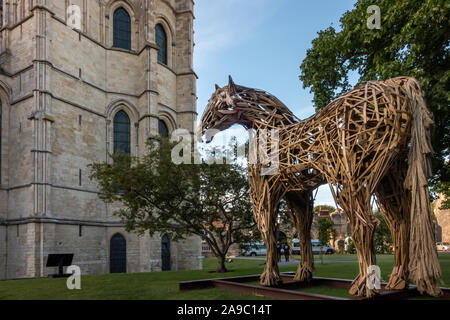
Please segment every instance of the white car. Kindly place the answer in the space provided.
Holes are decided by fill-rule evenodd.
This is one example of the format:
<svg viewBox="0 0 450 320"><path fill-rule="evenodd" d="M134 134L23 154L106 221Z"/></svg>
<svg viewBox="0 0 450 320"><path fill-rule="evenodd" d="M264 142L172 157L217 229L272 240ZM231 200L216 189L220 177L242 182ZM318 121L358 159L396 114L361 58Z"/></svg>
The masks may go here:
<svg viewBox="0 0 450 320"><path fill-rule="evenodd" d="M313 255L314 254L321 254L319 253L328 254L334 254L335 252L334 248L332 247L328 244L324 246L320 246L320 244L319 240L315 239L313 239L312 241L311 239ZM293 254L300 254L300 250L299 239L294 239L293 242Z"/></svg>
<svg viewBox="0 0 450 320"><path fill-rule="evenodd" d="M436 243L437 250L440 251L449 251L450 249L450 243L444 242L440 242Z"/></svg>
<svg viewBox="0 0 450 320"><path fill-rule="evenodd" d="M249 256L266 255L266 247L264 243L265 242L257 242L253 243L245 243L243 246L242 254L245 256Z"/></svg>

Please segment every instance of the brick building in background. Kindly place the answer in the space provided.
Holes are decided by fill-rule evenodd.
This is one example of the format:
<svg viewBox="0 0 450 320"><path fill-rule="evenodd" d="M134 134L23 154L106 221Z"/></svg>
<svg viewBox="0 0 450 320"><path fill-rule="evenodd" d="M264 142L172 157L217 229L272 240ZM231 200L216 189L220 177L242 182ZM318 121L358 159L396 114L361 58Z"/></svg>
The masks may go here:
<svg viewBox="0 0 450 320"><path fill-rule="evenodd" d="M450 209L440 209L444 200L445 195L440 194L434 205L435 224L436 236L436 242L450 243Z"/></svg>
<svg viewBox="0 0 450 320"><path fill-rule="evenodd" d="M327 210L320 210L318 214L314 214L313 222L312 227L311 233L313 239L318 239L319 237L318 222L319 218L330 218L333 222L333 228L335 232L333 238L328 242L333 246L335 250L344 250L344 243L346 238L351 236L351 227L348 219L345 213L341 209L337 209L331 213Z"/></svg>

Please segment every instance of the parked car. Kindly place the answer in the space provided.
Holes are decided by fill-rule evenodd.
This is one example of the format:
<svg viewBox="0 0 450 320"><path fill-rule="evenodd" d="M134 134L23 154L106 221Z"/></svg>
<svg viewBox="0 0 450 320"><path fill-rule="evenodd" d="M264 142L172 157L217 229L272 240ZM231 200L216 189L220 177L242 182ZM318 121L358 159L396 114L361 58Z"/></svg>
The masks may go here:
<svg viewBox="0 0 450 320"><path fill-rule="evenodd" d="M242 254L245 256L249 256L266 255L266 247L264 243L265 242L257 242L253 243L245 243L243 246Z"/></svg>
<svg viewBox="0 0 450 320"><path fill-rule="evenodd" d="M297 255L301 254L300 253L300 248L299 239L294 239L293 241L292 250L292 254Z"/></svg>
<svg viewBox="0 0 450 320"><path fill-rule="evenodd" d="M319 240L315 239L313 239L312 241L311 239L313 255L314 254L321 254L319 253L328 254L334 254L335 252L334 248L330 245L328 244L324 246L320 246L320 244ZM292 249L293 254L300 254L300 250L299 239L294 239L293 242L293 251Z"/></svg>
<svg viewBox="0 0 450 320"><path fill-rule="evenodd" d="M321 246L319 240L315 239L314 239L310 241L312 242L312 248L313 254L322 254L320 253L329 254L334 254L335 252L334 248L329 244L327 244L323 246Z"/></svg>
<svg viewBox="0 0 450 320"><path fill-rule="evenodd" d="M440 242L436 243L437 250L440 251L449 251L450 249L450 243L444 242Z"/></svg>

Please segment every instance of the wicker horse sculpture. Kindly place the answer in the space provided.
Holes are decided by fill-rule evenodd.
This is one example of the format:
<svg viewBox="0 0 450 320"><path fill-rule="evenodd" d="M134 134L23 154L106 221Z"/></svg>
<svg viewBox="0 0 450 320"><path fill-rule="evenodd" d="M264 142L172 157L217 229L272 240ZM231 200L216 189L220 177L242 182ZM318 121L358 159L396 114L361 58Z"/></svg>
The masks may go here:
<svg viewBox="0 0 450 320"><path fill-rule="evenodd" d="M278 207L281 199L285 198L290 209L290 214L300 238L301 260L295 278L300 281L311 280L314 266L310 235L313 216L313 190L324 183L329 185L337 205L343 209L350 221L353 241L357 250L359 265L359 272L350 289L351 294L370 297L378 292L368 284L368 267L377 264L373 239L378 222L372 213L371 197L375 195L381 211L389 226L393 238L395 262L387 288L392 289L405 289L410 279L416 283L419 291L438 297L441 293L437 282L441 275L437 252L434 243L434 232L429 204L427 178L431 175L428 157L431 153L430 131L433 124L432 117L426 106L420 84L413 78L401 77L379 82L369 82L339 97L310 118L300 121L280 100L266 92L234 84L230 76L229 85L222 88L217 86L202 117L202 133L207 134L209 129L224 130L235 124L266 134L268 142L264 147L270 162L278 161L278 169L270 174L262 174L269 164L258 157L256 162L249 165L250 194L255 218L267 248L267 258L265 270L261 276L261 285L276 286L280 282L276 244Z"/></svg>

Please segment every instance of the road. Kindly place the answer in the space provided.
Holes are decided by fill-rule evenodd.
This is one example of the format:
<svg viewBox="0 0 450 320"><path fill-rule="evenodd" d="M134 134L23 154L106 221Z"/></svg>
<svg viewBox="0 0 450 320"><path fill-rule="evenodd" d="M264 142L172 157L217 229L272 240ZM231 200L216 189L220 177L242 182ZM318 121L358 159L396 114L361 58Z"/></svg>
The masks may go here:
<svg viewBox="0 0 450 320"><path fill-rule="evenodd" d="M350 257L346 258L344 257L336 259L326 259L325 255L323 261L324 263L331 262L356 262L358 261L356 257ZM256 256L258 257L252 256L243 256L239 257L235 257L230 259L237 260L247 260L266 261L266 257L264 256ZM289 259L291 260L287 263L286 264L284 257L280 263L279 262L280 265L293 264L298 264L299 261L294 259ZM320 261L320 259L315 259L315 261Z"/></svg>

